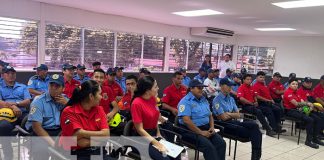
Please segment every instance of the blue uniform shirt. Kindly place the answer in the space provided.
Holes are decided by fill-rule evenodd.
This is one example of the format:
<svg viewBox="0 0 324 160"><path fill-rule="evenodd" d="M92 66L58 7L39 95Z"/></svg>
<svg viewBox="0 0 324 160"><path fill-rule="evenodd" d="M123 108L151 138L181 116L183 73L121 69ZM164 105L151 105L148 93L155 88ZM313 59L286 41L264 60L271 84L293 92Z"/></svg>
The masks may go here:
<svg viewBox="0 0 324 160"><path fill-rule="evenodd" d="M235 102L234 98L229 95L225 95L222 93L221 93L216 97L214 98L213 103L213 113L217 116L222 114L226 112L237 112L238 110L237 106Z"/></svg>
<svg viewBox="0 0 324 160"><path fill-rule="evenodd" d="M287 82L284 84L284 88L287 89L288 89L289 85L289 82Z"/></svg>
<svg viewBox="0 0 324 160"><path fill-rule="evenodd" d="M1 78L0 76L0 86L2 86L3 80L2 76Z"/></svg>
<svg viewBox="0 0 324 160"><path fill-rule="evenodd" d="M238 83L233 82L236 84L232 86L232 90L236 92L237 92L239 87L240 87L240 84Z"/></svg>
<svg viewBox="0 0 324 160"><path fill-rule="evenodd" d="M201 97L200 99L197 99L190 91L186 96L181 99L178 105L178 111L179 123L183 125L185 125L182 119L183 116L189 116L194 124L197 126L202 126L208 124L209 124L209 118L211 114L211 113L208 101L207 100L205 97Z"/></svg>
<svg viewBox="0 0 324 160"><path fill-rule="evenodd" d="M31 108L30 112L28 116L28 120L25 126L27 130L30 130L32 126L32 122L39 122L41 123L43 128L46 129L56 129L60 128L60 115L61 111L64 107L65 106L61 104L54 101L48 92L45 93L35 98L31 104Z"/></svg>
<svg viewBox="0 0 324 160"><path fill-rule="evenodd" d="M8 87L4 80L0 88L0 100L7 102L20 102L27 99L31 99L30 93L29 92L26 86L26 85L15 82L14 86L13 87L9 86ZM22 112L27 111L23 108L21 108Z"/></svg>
<svg viewBox="0 0 324 160"><path fill-rule="evenodd" d="M48 91L48 83L50 78L48 74L44 80L39 77L38 75L35 75L33 76L29 79L27 88L29 89L33 89L41 92L44 93Z"/></svg>
<svg viewBox="0 0 324 160"><path fill-rule="evenodd" d="M200 81L198 82L204 83L204 82L206 78L207 77L201 77L200 74L197 75L193 78Z"/></svg>
<svg viewBox="0 0 324 160"><path fill-rule="evenodd" d="M82 84L84 82L91 79L89 78L91 77L89 77L86 75L85 74L82 80L78 74L77 74L72 78L78 81Z"/></svg>
<svg viewBox="0 0 324 160"><path fill-rule="evenodd" d="M126 78L124 77L120 78L122 79L117 79L117 78L116 76L115 80L120 86L122 89L124 94L125 94L127 90L126 87Z"/></svg>
<svg viewBox="0 0 324 160"><path fill-rule="evenodd" d="M186 76L184 76L182 82L182 84L186 86L187 87L188 87L191 80L190 77Z"/></svg>

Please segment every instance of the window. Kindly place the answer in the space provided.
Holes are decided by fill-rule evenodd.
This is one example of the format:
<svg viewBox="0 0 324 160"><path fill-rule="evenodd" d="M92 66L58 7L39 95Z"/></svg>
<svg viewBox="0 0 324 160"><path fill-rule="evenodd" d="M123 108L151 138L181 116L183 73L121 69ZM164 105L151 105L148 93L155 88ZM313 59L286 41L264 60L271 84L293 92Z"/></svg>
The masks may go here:
<svg viewBox="0 0 324 160"><path fill-rule="evenodd" d="M213 68L218 68L218 66L223 59L223 58L226 54L230 54L232 57L233 53L233 47L235 46L227 44L212 43L212 48L211 59L213 66Z"/></svg>
<svg viewBox="0 0 324 160"><path fill-rule="evenodd" d="M0 59L6 62L11 63L9 64L19 70L20 69L31 69L37 65L37 52L38 48L37 46L38 30L36 21L30 21L10 18L0 17Z"/></svg>
<svg viewBox="0 0 324 160"><path fill-rule="evenodd" d="M45 38L46 43L45 52L45 64L51 69L61 69L62 65L65 63L70 63L76 65L81 62L81 29L76 27L64 25L60 25L48 24L46 25Z"/></svg>
<svg viewBox="0 0 324 160"><path fill-rule="evenodd" d="M116 66L123 67L124 67L126 71L138 71L139 69L141 56L142 46L142 36L138 34L122 33L118 33L117 36L117 51L116 62Z"/></svg>
<svg viewBox="0 0 324 160"><path fill-rule="evenodd" d="M149 69L151 71L162 71L163 69L164 52L164 48L165 44L164 43L165 39L164 37L154 36L144 36L144 43L143 62L143 67L145 67Z"/></svg>
<svg viewBox="0 0 324 160"><path fill-rule="evenodd" d="M84 63L88 69L92 68L92 63L96 61L98 61L102 63L102 68L106 68L113 67L114 55L114 33L110 31L101 30L97 30L83 29L84 31Z"/></svg>
<svg viewBox="0 0 324 160"><path fill-rule="evenodd" d="M188 40L180 39L171 39L170 44L169 62L169 71L175 71L180 68L186 68L186 63L188 51L188 45L189 41Z"/></svg>
<svg viewBox="0 0 324 160"><path fill-rule="evenodd" d="M204 48L204 43L202 42L189 42L189 46L188 61L188 71L192 71L197 72L201 66L202 63L204 59L204 52L203 54Z"/></svg>
<svg viewBox="0 0 324 160"><path fill-rule="evenodd" d="M238 60L237 65L237 69L239 69L239 70L243 67L247 69L248 73L252 74L256 74L259 71L263 71L267 73L268 75L272 75L273 71L274 63L274 59L276 48L272 47L265 47L245 46L239 46L238 50L237 59Z"/></svg>

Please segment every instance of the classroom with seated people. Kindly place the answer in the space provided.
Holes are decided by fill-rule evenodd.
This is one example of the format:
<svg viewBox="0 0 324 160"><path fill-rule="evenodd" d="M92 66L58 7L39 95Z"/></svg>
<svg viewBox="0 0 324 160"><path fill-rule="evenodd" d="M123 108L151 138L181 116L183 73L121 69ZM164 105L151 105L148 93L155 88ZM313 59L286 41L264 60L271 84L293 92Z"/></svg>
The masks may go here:
<svg viewBox="0 0 324 160"><path fill-rule="evenodd" d="M324 154L324 22L321 17L324 13L324 4L322 0L254 0L242 1L208 0L204 1L184 0L174 1L168 0L142 1L82 0L74 1L52 0L0 0L0 160L106 160L110 159L197 160L321 160Z"/></svg>

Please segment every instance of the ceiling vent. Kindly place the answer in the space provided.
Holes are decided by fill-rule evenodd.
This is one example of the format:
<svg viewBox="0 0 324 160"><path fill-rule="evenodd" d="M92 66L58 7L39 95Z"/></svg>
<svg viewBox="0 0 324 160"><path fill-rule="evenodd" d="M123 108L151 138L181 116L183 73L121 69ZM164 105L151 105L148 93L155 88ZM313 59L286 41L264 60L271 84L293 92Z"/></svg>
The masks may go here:
<svg viewBox="0 0 324 160"><path fill-rule="evenodd" d="M190 29L191 31L191 35L198 36L210 37L215 38L225 38L232 37L234 35L234 31L224 29L208 27L194 27Z"/></svg>

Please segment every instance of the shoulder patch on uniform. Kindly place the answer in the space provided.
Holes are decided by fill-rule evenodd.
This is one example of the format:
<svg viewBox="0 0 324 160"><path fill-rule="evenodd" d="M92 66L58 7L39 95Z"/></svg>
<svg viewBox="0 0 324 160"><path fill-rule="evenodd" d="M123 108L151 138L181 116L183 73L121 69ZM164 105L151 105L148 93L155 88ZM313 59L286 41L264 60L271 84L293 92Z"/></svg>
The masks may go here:
<svg viewBox="0 0 324 160"><path fill-rule="evenodd" d="M33 106L30 111L30 114L32 114L36 112L37 108L34 106Z"/></svg>
<svg viewBox="0 0 324 160"><path fill-rule="evenodd" d="M104 93L103 95L103 99L106 100L108 100L108 96L107 93Z"/></svg>
<svg viewBox="0 0 324 160"><path fill-rule="evenodd" d="M185 105L180 105L179 107L179 111L182 112L185 110Z"/></svg>
<svg viewBox="0 0 324 160"><path fill-rule="evenodd" d="M218 104L217 102L214 106L215 109L218 110L220 106L219 102Z"/></svg>
<svg viewBox="0 0 324 160"><path fill-rule="evenodd" d="M30 79L27 84L30 85L34 84L33 83L33 80L31 79Z"/></svg>

